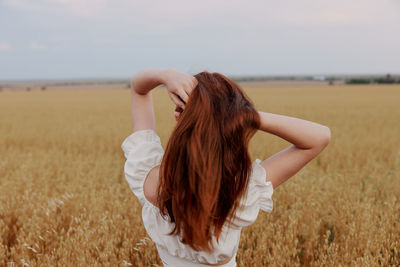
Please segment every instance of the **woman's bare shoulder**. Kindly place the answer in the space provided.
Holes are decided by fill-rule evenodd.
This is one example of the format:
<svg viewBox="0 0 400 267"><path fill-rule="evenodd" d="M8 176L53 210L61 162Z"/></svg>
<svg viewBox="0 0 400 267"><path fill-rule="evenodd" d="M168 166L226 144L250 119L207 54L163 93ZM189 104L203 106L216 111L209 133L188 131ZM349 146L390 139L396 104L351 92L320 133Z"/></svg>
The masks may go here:
<svg viewBox="0 0 400 267"><path fill-rule="evenodd" d="M155 206L156 206L157 200L157 190L159 182L159 174L160 166L156 166L150 170L147 176L143 185L143 187L144 195L147 200L148 201Z"/></svg>

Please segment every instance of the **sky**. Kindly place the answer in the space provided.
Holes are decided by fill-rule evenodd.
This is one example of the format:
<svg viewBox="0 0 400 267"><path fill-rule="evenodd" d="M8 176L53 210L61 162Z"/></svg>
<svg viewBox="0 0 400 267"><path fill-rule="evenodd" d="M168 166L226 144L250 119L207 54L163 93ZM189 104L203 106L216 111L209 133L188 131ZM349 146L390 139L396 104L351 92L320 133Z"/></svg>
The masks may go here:
<svg viewBox="0 0 400 267"><path fill-rule="evenodd" d="M400 74L400 0L282 0L278 1L264 0L203 0L199 1L177 0L0 0L0 80L95 78L125 78L144 68L174 68L192 74L205 70L218 72L228 75L315 75L338 74Z"/></svg>

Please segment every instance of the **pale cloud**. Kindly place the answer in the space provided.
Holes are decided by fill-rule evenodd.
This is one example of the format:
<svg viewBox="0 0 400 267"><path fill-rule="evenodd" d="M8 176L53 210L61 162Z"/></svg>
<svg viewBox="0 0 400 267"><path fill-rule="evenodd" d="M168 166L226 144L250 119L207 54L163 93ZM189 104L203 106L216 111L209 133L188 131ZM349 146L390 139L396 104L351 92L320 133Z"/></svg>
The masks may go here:
<svg viewBox="0 0 400 267"><path fill-rule="evenodd" d="M258 4L254 4L242 5L241 14L245 14L246 23L253 25L258 25L262 27L287 26L321 27L328 26L374 25L381 25L391 23L400 23L400 2L395 0L355 0L351 1L343 0L321 0L317 1L313 0L303 0L299 1L285 0L271 2L269 1L258 2Z"/></svg>
<svg viewBox="0 0 400 267"><path fill-rule="evenodd" d="M62 17L68 21L72 16L104 29L119 28L125 27L129 33L144 34L158 37L167 36L173 33L206 31L228 30L240 32L251 30L255 32L288 27L318 28L362 26L378 27L390 24L400 24L400 2L396 0L355 0L351 1L345 0L303 0L299 1L287 0L274 1L270 0L254 0L250 1L240 0L205 0L199 1L175 0L148 0L142 1L132 0L2 0L2 3L16 9L23 9L38 13L49 14Z"/></svg>
<svg viewBox="0 0 400 267"><path fill-rule="evenodd" d="M23 9L38 12L51 12L49 13L59 12L84 17L89 17L94 16L100 13L105 10L107 0L38 0L34 1L26 0L3 0L3 4L15 8L19 9Z"/></svg>
<svg viewBox="0 0 400 267"><path fill-rule="evenodd" d="M49 47L45 45L37 42L35 41L30 41L28 46L29 46L30 49L35 50L47 50L48 48Z"/></svg>
<svg viewBox="0 0 400 267"><path fill-rule="evenodd" d="M331 1L327 4L326 2L322 5L314 5L309 1L301 1L303 5L308 6L308 9L303 12L293 8L286 18L287 21L293 24L298 23L310 26L323 25L371 25L393 23L400 23L400 16L398 16L400 9L400 5L395 1L359 1L341 1Z"/></svg>
<svg viewBox="0 0 400 267"><path fill-rule="evenodd" d="M11 49L11 45L7 43L0 43L0 51L5 51Z"/></svg>
<svg viewBox="0 0 400 267"><path fill-rule="evenodd" d="M387 22L399 22L400 3L395 0L338 0L334 1L328 0L304 0L300 1L286 0L277 1L255 0L250 1L238 0L204 0L200 1L174 0L165 1L159 0L136 1L130 0L34 0L3 0L4 4L15 8L26 9L39 12L57 12L80 17L103 20L114 20L128 22L136 22L145 25L164 24L157 26L185 26L184 22L194 24L198 23L217 22L221 24L228 24L237 25L257 22L261 25L278 24L308 25L325 24L355 24Z"/></svg>

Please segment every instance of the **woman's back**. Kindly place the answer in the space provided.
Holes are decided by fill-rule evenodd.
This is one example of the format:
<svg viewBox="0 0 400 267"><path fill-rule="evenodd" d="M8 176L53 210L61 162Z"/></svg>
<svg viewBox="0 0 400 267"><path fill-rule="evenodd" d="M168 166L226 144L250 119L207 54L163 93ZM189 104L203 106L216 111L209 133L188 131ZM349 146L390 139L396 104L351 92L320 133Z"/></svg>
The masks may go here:
<svg viewBox="0 0 400 267"><path fill-rule="evenodd" d="M201 72L194 77L172 69L164 70L155 69L142 71L134 75L131 86L133 134L127 137L122 145L126 157L125 176L133 192L138 198L142 206L142 218L148 234L156 244L160 255L165 264L176 266L202 266L198 264L226 264L222 266L236 266L235 257L238 247L241 229L252 224L256 219L260 209L268 212L272 210L272 194L274 189L291 177L323 150L330 141L330 131L328 127L309 121L287 116L257 111L249 99L237 84L219 73ZM174 114L177 122L164 151L159 138L155 132L155 120L150 91L160 84L165 84L171 98L177 106ZM278 136L291 143L289 147L271 156L262 162L258 159L251 163L247 144L258 129Z"/></svg>
<svg viewBox="0 0 400 267"><path fill-rule="evenodd" d="M212 242L214 248L212 252L196 251L188 245L181 242L181 236L177 235L169 235L174 227L174 223L164 217L160 213L159 208L146 199L143 188L148 173L155 167L160 166L164 153L159 137L154 130L146 130L136 131L125 139L122 146L126 158L125 169L125 176L133 192L139 200L142 206L142 214L143 222L147 232L156 245L160 256L164 263L173 266L190 266L191 263L204 264L216 264L228 261L224 266L235 266L235 258L238 248L240 237L241 229L252 224L256 219L260 209L268 212L272 211L273 204L272 200L273 188L271 182L267 182L265 169L259 164L260 160L256 159L252 164L247 194L242 199L233 219L229 226L227 222L223 227L217 243L214 235Z"/></svg>

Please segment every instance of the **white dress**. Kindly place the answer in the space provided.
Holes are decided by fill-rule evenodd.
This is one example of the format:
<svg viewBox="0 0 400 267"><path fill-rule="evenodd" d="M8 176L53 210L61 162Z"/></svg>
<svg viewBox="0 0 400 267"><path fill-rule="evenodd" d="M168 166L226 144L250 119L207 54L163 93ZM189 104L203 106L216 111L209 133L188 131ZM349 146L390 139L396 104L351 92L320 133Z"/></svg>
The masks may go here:
<svg viewBox="0 0 400 267"><path fill-rule="evenodd" d="M164 153L159 136L151 129L137 131L133 133L125 139L121 146L124 152L126 159L124 170L126 179L131 189L139 200L142 206L142 217L145 228L149 236L156 245L159 255L165 266L183 266L187 267L194 266L208 266L225 260L231 258L229 262L223 265L218 265L226 267L236 266L236 255L240 239L241 228L252 224L256 219L260 209L271 213L273 206L272 198L273 190L272 182L266 181L266 171L259 163L261 159L256 159L252 164L252 168L247 195L243 198L230 227L224 226L218 243L213 239L215 250L211 253L196 251L179 241L179 236L168 235L173 228L173 224L161 216L158 208L151 203L145 198L143 190L143 184L148 173L152 168L161 164Z"/></svg>

